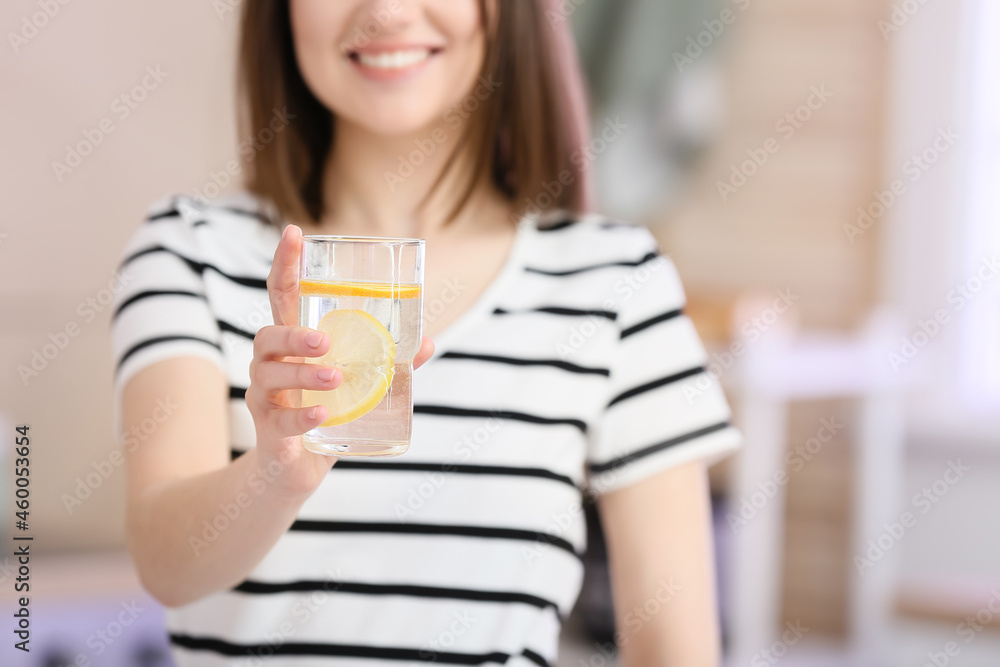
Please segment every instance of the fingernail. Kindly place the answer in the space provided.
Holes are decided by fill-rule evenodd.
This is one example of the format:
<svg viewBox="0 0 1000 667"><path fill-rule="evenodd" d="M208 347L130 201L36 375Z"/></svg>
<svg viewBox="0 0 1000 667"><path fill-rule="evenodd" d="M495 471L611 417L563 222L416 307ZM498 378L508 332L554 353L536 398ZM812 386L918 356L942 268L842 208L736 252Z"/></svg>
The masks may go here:
<svg viewBox="0 0 1000 667"><path fill-rule="evenodd" d="M282 232L281 237L282 241L283 240L287 237L290 225L286 225Z"/></svg>
<svg viewBox="0 0 1000 667"><path fill-rule="evenodd" d="M316 348L321 344L323 338L323 334L318 332L314 332L306 335L305 338L306 343L311 347Z"/></svg>
<svg viewBox="0 0 1000 667"><path fill-rule="evenodd" d="M317 414L317 407L312 407L307 413L307 415L310 420L314 420L316 418Z"/></svg>
<svg viewBox="0 0 1000 667"><path fill-rule="evenodd" d="M323 381L328 382L332 380L334 376L335 372L334 368L325 367L318 370L316 375Z"/></svg>

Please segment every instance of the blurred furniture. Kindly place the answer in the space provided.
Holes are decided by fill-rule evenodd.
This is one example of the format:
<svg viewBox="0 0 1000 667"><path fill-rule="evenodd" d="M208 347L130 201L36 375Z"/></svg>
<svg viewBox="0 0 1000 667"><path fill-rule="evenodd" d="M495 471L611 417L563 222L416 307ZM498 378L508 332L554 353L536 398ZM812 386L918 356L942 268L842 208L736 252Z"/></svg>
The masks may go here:
<svg viewBox="0 0 1000 667"><path fill-rule="evenodd" d="M908 582L900 586L895 602L895 610L898 615L905 618L943 623L948 627L954 627L962 623L968 624L970 619L975 619L980 626L995 632L1000 631L1000 614L993 613L987 605L996 600L1000 601L1000 581L992 580L943 579L935 581ZM990 614L983 613L985 608Z"/></svg>
<svg viewBox="0 0 1000 667"><path fill-rule="evenodd" d="M89 664L93 667L170 667L174 664L170 657L162 607L142 589L127 554L119 550L55 556L33 555L31 562L31 591L30 602L31 626L30 653L25 653L12 649L13 641L7 641L0 651L0 665L15 665L19 667L46 667ZM6 595L0 603L0 611L7 619L12 617L14 600ZM4 567L2 577L7 578L9 571Z"/></svg>
<svg viewBox="0 0 1000 667"><path fill-rule="evenodd" d="M882 313L871 318L864 330L854 337L799 333L779 322L746 347L728 380L737 402L744 443L735 474L732 512L739 516L740 506L785 467L789 403L797 401L847 397L858 399L857 417L850 426L856 435L852 539L852 554L865 555L869 539L877 539L885 524L898 521L904 433L901 379L890 370L885 356L899 340L891 317ZM782 638L781 609L783 525L785 513L785 484L774 484L768 497L732 538L731 579L733 597L729 621L732 664L746 664L749 659ZM876 662L881 654L894 604L894 560L900 549L891 549L861 575L851 563L850 639L852 651Z"/></svg>

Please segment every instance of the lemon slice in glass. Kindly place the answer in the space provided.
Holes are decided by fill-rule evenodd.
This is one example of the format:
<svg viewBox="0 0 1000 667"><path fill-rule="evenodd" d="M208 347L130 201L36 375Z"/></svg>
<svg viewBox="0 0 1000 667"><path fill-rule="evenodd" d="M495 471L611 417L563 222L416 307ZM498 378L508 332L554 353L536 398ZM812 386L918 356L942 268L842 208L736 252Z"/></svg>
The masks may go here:
<svg viewBox="0 0 1000 667"><path fill-rule="evenodd" d="M317 363L341 369L344 381L334 390L302 390L302 406L324 405L328 411L328 417L319 427L337 426L353 421L374 409L383 399L391 385L394 369L396 346L386 327L364 310L332 310L321 318L316 329L327 334L331 341L330 350L322 357L307 358L307 363Z"/></svg>

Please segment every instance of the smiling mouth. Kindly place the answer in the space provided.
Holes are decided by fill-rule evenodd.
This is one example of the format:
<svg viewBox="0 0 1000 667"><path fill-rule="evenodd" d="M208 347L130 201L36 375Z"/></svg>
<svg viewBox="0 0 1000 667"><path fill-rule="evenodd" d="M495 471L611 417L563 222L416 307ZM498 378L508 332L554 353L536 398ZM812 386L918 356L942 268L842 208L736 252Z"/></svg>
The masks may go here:
<svg viewBox="0 0 1000 667"><path fill-rule="evenodd" d="M416 66L424 62L441 51L441 49L421 47L422 48L414 48L375 52L371 51L349 51L346 56L353 62L364 67L384 71L401 70Z"/></svg>

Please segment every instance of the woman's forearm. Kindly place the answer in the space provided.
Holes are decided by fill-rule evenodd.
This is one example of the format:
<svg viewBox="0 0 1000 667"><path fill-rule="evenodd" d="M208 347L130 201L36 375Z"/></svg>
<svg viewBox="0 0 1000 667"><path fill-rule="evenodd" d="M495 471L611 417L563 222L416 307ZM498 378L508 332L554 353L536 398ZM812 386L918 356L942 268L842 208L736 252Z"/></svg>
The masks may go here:
<svg viewBox="0 0 1000 667"><path fill-rule="evenodd" d="M208 594L235 586L259 563L293 522L305 497L289 498L277 493L274 482L282 472L272 463L269 470L262 467L255 448L223 468L185 479L165 482L136 495L127 517L127 542L143 586L164 605L174 607L192 602Z"/></svg>
<svg viewBox="0 0 1000 667"><path fill-rule="evenodd" d="M602 497L600 508L607 539L621 660L623 667L667 664L682 667L717 667L720 663L720 643L716 599L710 499L706 471L702 463L697 461L659 473L645 480Z"/></svg>

